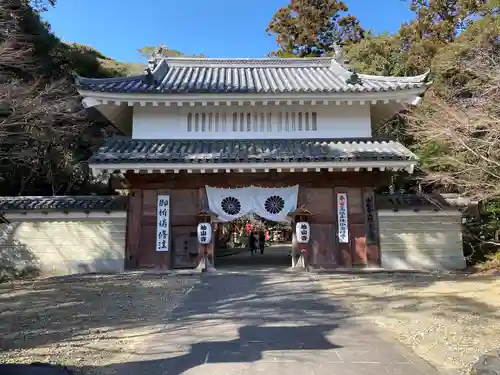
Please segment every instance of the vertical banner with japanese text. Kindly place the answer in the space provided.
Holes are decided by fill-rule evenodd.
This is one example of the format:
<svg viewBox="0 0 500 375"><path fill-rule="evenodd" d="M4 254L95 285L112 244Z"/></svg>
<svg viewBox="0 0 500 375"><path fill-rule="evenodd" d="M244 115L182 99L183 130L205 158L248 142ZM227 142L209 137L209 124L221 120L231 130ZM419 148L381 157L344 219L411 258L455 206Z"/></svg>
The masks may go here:
<svg viewBox="0 0 500 375"><path fill-rule="evenodd" d="M348 219L347 193L337 193L337 203L338 225L338 237L339 243L349 243Z"/></svg>
<svg viewBox="0 0 500 375"><path fill-rule="evenodd" d="M373 244L377 244L377 233L375 217L374 199L370 194L365 197L365 214L366 236L366 243L369 245Z"/></svg>
<svg viewBox="0 0 500 375"><path fill-rule="evenodd" d="M158 195L157 202L157 232L156 251L161 252L168 252L170 249L170 195Z"/></svg>

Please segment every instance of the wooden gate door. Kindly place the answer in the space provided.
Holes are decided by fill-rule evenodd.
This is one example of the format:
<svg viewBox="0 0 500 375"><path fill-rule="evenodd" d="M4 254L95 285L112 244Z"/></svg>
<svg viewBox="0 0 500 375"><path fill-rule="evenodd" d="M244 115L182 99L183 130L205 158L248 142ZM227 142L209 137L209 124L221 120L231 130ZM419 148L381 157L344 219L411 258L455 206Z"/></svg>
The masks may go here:
<svg viewBox="0 0 500 375"><path fill-rule="evenodd" d="M198 265L199 259L199 254L196 228L192 226L178 226L172 228L172 240L174 257L173 258L173 268L194 268Z"/></svg>

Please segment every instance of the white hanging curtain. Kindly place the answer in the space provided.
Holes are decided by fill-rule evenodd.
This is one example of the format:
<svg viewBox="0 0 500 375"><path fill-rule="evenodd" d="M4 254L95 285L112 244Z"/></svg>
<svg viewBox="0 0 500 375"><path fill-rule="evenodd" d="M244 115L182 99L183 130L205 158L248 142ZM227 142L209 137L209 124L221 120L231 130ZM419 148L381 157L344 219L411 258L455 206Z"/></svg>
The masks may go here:
<svg viewBox="0 0 500 375"><path fill-rule="evenodd" d="M288 222L290 219L286 216L290 211L294 211L297 207L298 190L299 186L295 186L283 188L264 188L251 186L244 188L225 189L206 186L208 201L210 210L218 215L218 221L227 222L240 218L249 214L254 213L265 219L280 222Z"/></svg>
<svg viewBox="0 0 500 375"><path fill-rule="evenodd" d="M267 188L253 187L252 195L253 201L253 205L252 209L254 213L267 220L278 222L289 222L290 218L286 215L290 212L294 211L297 207L298 191L299 185L283 188Z"/></svg>
<svg viewBox="0 0 500 375"><path fill-rule="evenodd" d="M207 197L210 210L218 215L218 221L226 222L238 219L252 212L252 201L251 188L248 187L244 188L236 188L232 189L216 188L206 186Z"/></svg>

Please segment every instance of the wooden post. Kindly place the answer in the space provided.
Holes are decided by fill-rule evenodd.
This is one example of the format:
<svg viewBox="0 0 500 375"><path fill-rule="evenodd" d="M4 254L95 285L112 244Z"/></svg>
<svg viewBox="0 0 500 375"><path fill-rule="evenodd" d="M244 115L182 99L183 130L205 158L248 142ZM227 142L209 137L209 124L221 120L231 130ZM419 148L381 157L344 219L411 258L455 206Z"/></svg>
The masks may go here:
<svg viewBox="0 0 500 375"><path fill-rule="evenodd" d="M310 244L312 239L309 237L309 243L305 244L299 243L297 239L296 226L297 222L310 222L311 213L303 206L298 209L288 214L292 219L292 268L300 267L301 268L308 268L308 258L310 251ZM296 258L297 251L299 254L299 259L297 263ZM302 248L306 250L306 253L302 252Z"/></svg>

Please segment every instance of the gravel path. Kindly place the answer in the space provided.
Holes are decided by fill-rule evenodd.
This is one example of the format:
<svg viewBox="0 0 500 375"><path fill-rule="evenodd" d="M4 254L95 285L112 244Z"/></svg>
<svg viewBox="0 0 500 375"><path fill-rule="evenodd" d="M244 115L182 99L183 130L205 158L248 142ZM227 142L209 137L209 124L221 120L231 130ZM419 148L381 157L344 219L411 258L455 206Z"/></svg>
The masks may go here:
<svg viewBox="0 0 500 375"><path fill-rule="evenodd" d="M0 284L0 339L0 362L9 363L29 363L35 361L51 362L65 365L90 368L117 361L133 354L136 347L146 340L148 335L160 329L164 324L170 312L196 283L198 278L194 276L170 276L157 274L131 273L111 276L74 276L8 284Z"/></svg>
<svg viewBox="0 0 500 375"><path fill-rule="evenodd" d="M344 300L359 314L391 332L395 338L411 348L420 356L432 363L438 368L451 373L466 374L479 356L491 350L500 348L500 276L404 275L379 275L373 274L359 276L335 275L324 275L314 276L328 293Z"/></svg>

